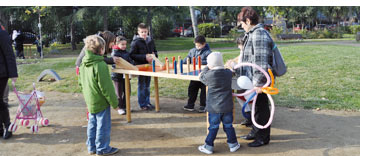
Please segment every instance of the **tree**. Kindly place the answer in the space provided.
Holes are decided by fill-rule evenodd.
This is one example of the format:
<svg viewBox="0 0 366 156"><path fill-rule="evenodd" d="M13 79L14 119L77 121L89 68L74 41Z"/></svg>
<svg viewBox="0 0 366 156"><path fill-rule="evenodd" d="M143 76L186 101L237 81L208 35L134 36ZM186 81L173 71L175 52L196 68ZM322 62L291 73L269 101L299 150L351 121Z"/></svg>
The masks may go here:
<svg viewBox="0 0 366 156"><path fill-rule="evenodd" d="M194 7L192 6L189 7L190 11L192 23L192 26L194 34L195 39L198 35L198 34L197 19L195 13Z"/></svg>

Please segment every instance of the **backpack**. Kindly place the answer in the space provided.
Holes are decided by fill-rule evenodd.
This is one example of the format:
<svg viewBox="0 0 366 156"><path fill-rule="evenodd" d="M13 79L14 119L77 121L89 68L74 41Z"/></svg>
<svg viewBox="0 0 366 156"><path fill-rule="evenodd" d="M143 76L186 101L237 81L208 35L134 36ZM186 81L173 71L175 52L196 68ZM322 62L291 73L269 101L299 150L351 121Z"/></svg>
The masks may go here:
<svg viewBox="0 0 366 156"><path fill-rule="evenodd" d="M287 71L287 67L281 54L279 50L267 31L265 29L265 31L271 40L273 45L272 50L272 59L273 57L271 68L272 66L272 71L275 77L276 76L280 76L284 75Z"/></svg>

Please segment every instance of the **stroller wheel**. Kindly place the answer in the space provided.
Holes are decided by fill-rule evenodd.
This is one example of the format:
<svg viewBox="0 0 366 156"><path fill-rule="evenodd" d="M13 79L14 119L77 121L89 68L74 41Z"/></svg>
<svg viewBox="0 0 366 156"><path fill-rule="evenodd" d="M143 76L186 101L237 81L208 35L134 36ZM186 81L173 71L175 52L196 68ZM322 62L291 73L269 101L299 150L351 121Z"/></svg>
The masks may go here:
<svg viewBox="0 0 366 156"><path fill-rule="evenodd" d="M18 126L17 124L13 123L11 123L8 128L8 131L13 132L15 132L17 130Z"/></svg>
<svg viewBox="0 0 366 156"><path fill-rule="evenodd" d="M25 127L29 126L30 121L28 120L21 119L20 122L22 127L23 126L27 126Z"/></svg>
<svg viewBox="0 0 366 156"><path fill-rule="evenodd" d="M44 126L48 126L49 124L49 120L46 118L41 118L39 122L40 124L40 125Z"/></svg>
<svg viewBox="0 0 366 156"><path fill-rule="evenodd" d="M30 128L32 133L38 133L38 125L32 125L31 128Z"/></svg>

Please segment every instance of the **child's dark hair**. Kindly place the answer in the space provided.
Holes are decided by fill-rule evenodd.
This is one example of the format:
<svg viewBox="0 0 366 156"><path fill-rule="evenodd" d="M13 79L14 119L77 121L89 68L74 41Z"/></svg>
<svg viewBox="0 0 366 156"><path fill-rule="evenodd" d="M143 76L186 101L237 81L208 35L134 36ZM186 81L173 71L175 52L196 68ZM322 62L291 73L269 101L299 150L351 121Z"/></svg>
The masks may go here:
<svg viewBox="0 0 366 156"><path fill-rule="evenodd" d="M201 35L200 35L196 37L194 43L198 43L202 44L206 43L205 37Z"/></svg>
<svg viewBox="0 0 366 156"><path fill-rule="evenodd" d="M138 26L138 28L143 29L148 29L148 26L144 23L140 23Z"/></svg>
<svg viewBox="0 0 366 156"><path fill-rule="evenodd" d="M116 39L116 43L121 43L119 42L126 41L127 43L127 39L123 36L117 36Z"/></svg>

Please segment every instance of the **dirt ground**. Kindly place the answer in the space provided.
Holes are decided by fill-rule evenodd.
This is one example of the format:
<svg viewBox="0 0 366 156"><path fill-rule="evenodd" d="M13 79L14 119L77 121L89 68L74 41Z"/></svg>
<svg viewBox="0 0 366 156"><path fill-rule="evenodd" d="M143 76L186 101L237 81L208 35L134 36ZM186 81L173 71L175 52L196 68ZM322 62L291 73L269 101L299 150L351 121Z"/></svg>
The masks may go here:
<svg viewBox="0 0 366 156"><path fill-rule="evenodd" d="M335 111L323 110L318 111L314 110L295 109L280 107L276 107L275 117L272 126L270 144L256 148L249 148L246 144L250 142L238 137L247 133L251 130L239 124L241 119L239 108L236 104L236 110L235 128L239 142L242 146L236 153L230 153L226 143L226 136L221 127L215 142L214 155L259 155L284 156L301 155L305 156L330 155L349 156L360 155L360 112ZM116 111L112 111L112 122L111 145L121 150L116 155L132 156L161 155L204 155L197 150L198 146L204 143L206 135L206 118L205 114L186 112L181 109L186 101L167 98L160 98L161 111L157 113L153 111L142 111L138 109L136 97L131 97L133 111L131 123L127 123L125 116L118 115ZM46 102L41 108L43 113L50 121L50 126L40 128L38 134L32 134L29 128L19 126L13 137L9 140L0 139L0 156L33 156L42 155L63 156L67 155L78 156L88 155L85 143L86 137L86 109L82 94L76 94L52 92L46 92ZM10 94L10 106L11 119L14 119L18 102L13 93Z"/></svg>

